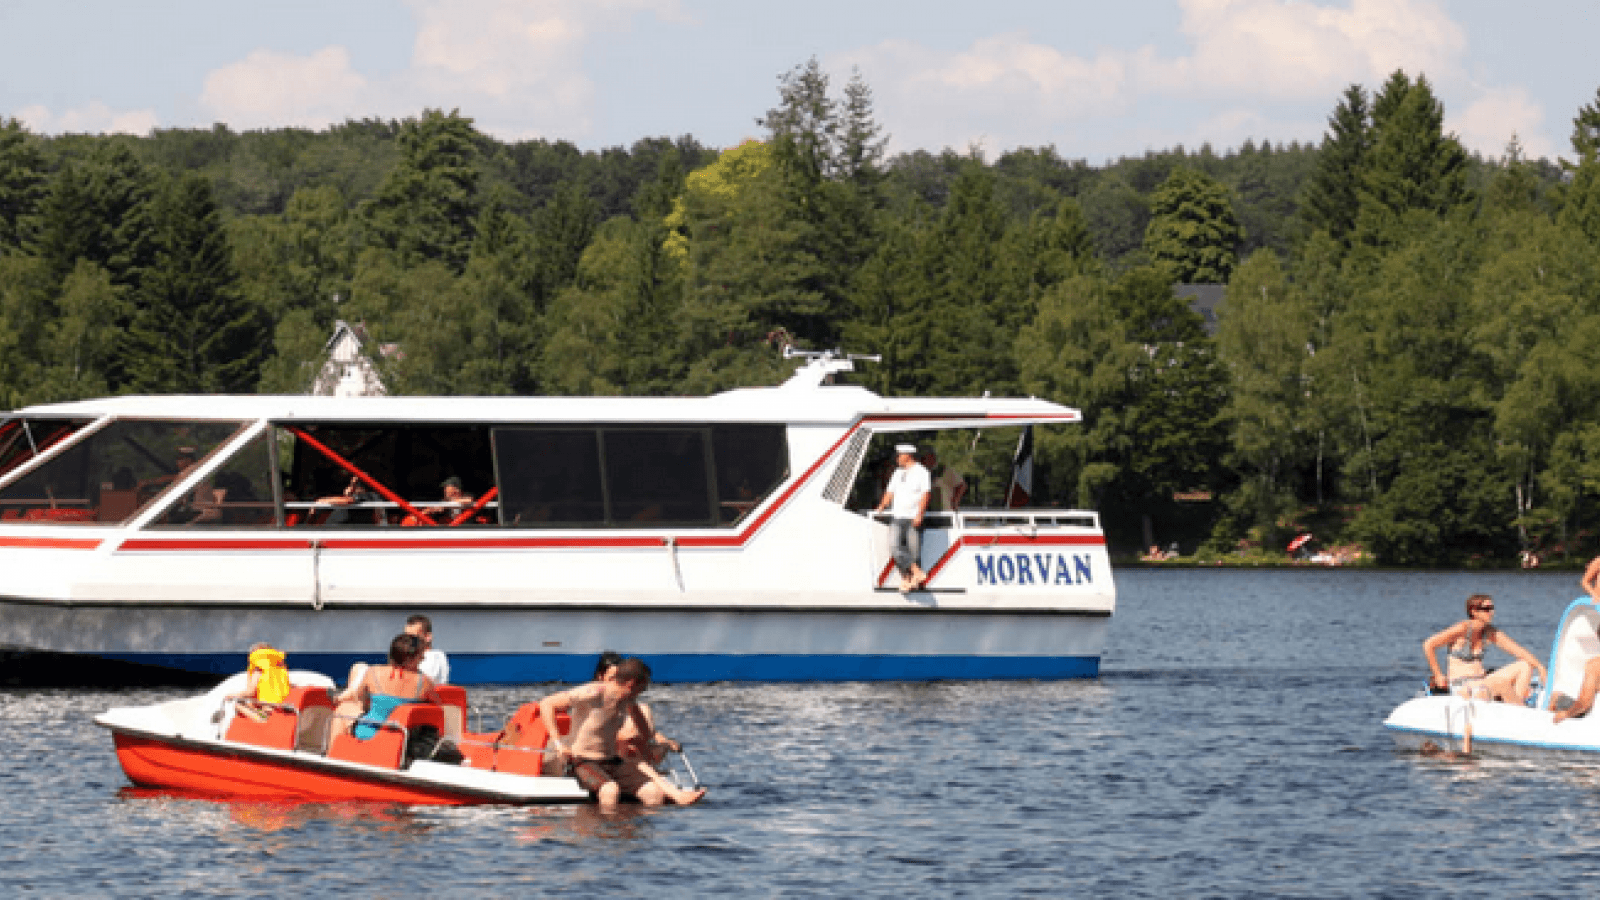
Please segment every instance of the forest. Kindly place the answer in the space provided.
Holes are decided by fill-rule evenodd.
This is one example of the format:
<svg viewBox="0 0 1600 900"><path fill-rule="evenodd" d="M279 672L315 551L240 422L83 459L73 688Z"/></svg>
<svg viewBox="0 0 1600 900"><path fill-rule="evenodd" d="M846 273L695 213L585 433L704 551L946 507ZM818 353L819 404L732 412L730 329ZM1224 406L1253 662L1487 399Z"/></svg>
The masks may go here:
<svg viewBox="0 0 1600 900"><path fill-rule="evenodd" d="M1499 566L1593 554L1600 514L1600 344L1600 98L1574 112L1570 159L1528 160L1514 140L1498 160L1470 154L1443 128L1444 110L1425 77L1403 73L1334 96L1321 144L1250 142L1232 149L1178 147L1092 166L1049 147L1011 149L989 160L979 148L888 155L869 86L858 76L837 87L813 60L779 76L774 107L753 119L761 137L719 150L682 135L589 152L563 141L498 142L458 111L428 110L406 121L354 120L323 130L160 129L146 136L38 135L0 118L0 408L118 393L307 392L336 320L359 323L390 351L376 359L393 394L694 395L785 378L781 346L882 354L854 378L884 395L1038 395L1084 410L1082 427L1040 430L1035 442L1036 501L1099 509L1116 552L1173 540L1202 562L1275 551L1305 527L1361 545L1381 565ZM1226 285L1214 329L1173 290L1177 284Z"/></svg>

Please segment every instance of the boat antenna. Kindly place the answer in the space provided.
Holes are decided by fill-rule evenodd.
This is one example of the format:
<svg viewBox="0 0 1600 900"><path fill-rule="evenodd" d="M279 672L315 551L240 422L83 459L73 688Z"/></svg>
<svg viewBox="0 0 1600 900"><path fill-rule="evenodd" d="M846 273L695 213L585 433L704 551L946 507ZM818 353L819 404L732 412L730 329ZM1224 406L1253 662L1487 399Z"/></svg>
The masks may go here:
<svg viewBox="0 0 1600 900"><path fill-rule="evenodd" d="M815 387L832 382L832 376L840 372L854 371L856 361L881 362L881 355L849 354L839 350L801 350L785 344L782 353L784 359L800 358L807 360L806 364L799 367L783 387Z"/></svg>

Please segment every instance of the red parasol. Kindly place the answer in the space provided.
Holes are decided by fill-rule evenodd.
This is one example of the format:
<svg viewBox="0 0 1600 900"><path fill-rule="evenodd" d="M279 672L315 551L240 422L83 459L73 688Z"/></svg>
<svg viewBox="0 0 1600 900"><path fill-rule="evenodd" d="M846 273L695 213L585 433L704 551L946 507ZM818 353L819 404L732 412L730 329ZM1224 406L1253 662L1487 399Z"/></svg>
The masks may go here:
<svg viewBox="0 0 1600 900"><path fill-rule="evenodd" d="M1288 552L1293 552L1298 550L1311 540L1313 536L1311 533L1302 533L1291 540L1287 546Z"/></svg>

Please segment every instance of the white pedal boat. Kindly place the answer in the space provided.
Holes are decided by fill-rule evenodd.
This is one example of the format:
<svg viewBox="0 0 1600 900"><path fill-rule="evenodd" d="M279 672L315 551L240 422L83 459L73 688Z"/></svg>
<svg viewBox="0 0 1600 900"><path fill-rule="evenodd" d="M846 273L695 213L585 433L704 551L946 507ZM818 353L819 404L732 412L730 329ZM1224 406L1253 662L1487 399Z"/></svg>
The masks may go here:
<svg viewBox="0 0 1600 900"><path fill-rule="evenodd" d="M1555 723L1549 707L1552 695L1576 696L1581 685L1585 661L1600 654L1600 608L1591 598L1581 597L1568 606L1554 640L1548 664L1549 682L1534 693L1529 706L1444 695L1425 695L1408 700L1393 711L1383 723L1402 747L1427 751L1461 753L1469 751L1481 755L1549 756L1600 762L1600 712L1592 711L1586 716Z"/></svg>

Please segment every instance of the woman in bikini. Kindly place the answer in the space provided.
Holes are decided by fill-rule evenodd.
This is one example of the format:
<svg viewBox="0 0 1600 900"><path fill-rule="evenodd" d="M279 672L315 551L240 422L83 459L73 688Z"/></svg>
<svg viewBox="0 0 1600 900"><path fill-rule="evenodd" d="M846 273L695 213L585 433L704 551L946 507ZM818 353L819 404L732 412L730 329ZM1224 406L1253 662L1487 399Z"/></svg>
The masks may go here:
<svg viewBox="0 0 1600 900"><path fill-rule="evenodd" d="M1432 676L1430 683L1436 689L1448 689L1462 697L1525 703L1531 691L1532 672L1537 671L1542 681L1546 678L1545 666L1493 624L1495 605L1491 596L1484 594L1474 594L1468 598L1466 605L1468 618L1429 637L1422 645ZM1484 667L1482 661L1487 648L1492 645L1515 657L1517 661L1489 673ZM1439 648L1447 648L1447 669L1442 673L1437 658Z"/></svg>
<svg viewBox="0 0 1600 900"><path fill-rule="evenodd" d="M421 639L411 634L400 634L394 638L389 649L388 664L367 667L360 680L339 696L335 722L336 729L362 740L369 740L395 709L403 704L421 701L442 702L431 680L416 670L425 652Z"/></svg>

